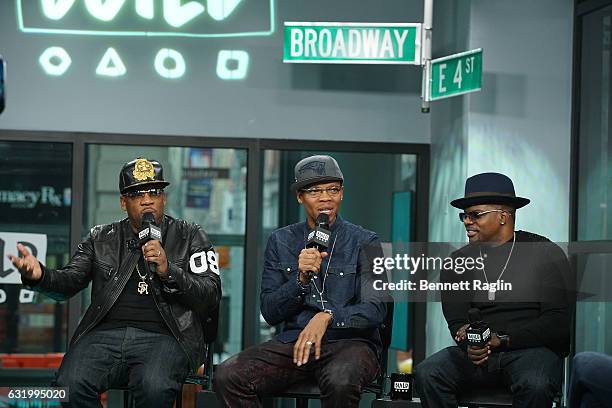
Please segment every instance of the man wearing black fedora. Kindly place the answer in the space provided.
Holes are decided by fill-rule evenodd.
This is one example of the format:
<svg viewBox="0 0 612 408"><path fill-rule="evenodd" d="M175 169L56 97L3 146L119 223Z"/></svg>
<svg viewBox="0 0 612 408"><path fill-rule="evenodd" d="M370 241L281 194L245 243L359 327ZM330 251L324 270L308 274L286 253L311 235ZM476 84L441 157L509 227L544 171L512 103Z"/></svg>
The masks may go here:
<svg viewBox="0 0 612 408"><path fill-rule="evenodd" d="M56 382L58 386L68 387L68 407L101 407L99 395L112 387L129 386L138 407L172 407L183 380L190 370L196 370L204 361L203 335L208 323L208 315L218 307L221 291L218 264L214 250L204 231L196 224L172 218L164 213L166 198L165 187L170 183L164 180L162 166L158 161L139 158L124 164L119 175L120 204L128 218L113 223L94 227L64 268L52 269L44 266L22 246L18 245L19 256L8 256L21 274L25 286L58 300L64 300L78 293L92 282L91 303L77 327L59 370Z"/></svg>
<svg viewBox="0 0 612 408"><path fill-rule="evenodd" d="M218 367L215 373L214 388L224 407L260 407L262 397L279 393L292 384L305 381L320 385L322 407L357 407L363 387L373 380L379 372L378 358L382 347L378 330L386 313L386 308L379 292L373 291L370 256L382 256L382 250L376 234L341 218L339 212L344 192L344 177L335 159L329 156L318 155L305 158L295 165L295 181L292 186L299 204L303 205L307 220L272 232L265 251L261 288L261 314L271 326L283 325L283 330L272 340L250 348L228 359ZM315 221L327 219L329 231L327 249L307 248L310 233L316 232Z"/></svg>
<svg viewBox="0 0 612 408"><path fill-rule="evenodd" d="M485 267L462 273L451 270L441 272L441 280L448 282L466 281L485 285L486 290L442 292L442 307L451 335L458 344L437 352L417 366L415 374L417 391L424 407L456 407L458 394L496 386L504 386L511 390L515 407L550 407L561 386L563 357L569 353L570 335L567 289L569 282L569 263L561 248L544 237L530 232L515 230L516 210L528 204L530 199L516 196L512 181L507 176L497 173L481 173L467 179L464 197L452 201L450 205L463 210L459 215L470 243L453 253L452 257L481 258ZM467 346L466 330L469 325L468 310L476 307L492 332L490 341L483 347Z"/></svg>

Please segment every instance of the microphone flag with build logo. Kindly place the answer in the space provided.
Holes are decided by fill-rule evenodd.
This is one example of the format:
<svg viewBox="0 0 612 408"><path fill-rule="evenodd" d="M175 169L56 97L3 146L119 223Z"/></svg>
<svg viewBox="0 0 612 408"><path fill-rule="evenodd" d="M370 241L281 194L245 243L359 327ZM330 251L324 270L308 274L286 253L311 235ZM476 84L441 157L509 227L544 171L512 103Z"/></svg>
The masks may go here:
<svg viewBox="0 0 612 408"><path fill-rule="evenodd" d="M491 332L489 327L487 323L482 321L480 310L477 308L471 308L468 312L468 319L470 324L466 331L468 345L481 348L485 347L491 337Z"/></svg>
<svg viewBox="0 0 612 408"><path fill-rule="evenodd" d="M392 400L412 400L413 394L412 390L413 388L413 381L412 374L408 373L392 373L390 377L391 381L391 389L390 391Z"/></svg>
<svg viewBox="0 0 612 408"><path fill-rule="evenodd" d="M155 225L155 221L153 213L144 213L141 224L141 230L138 235L140 247L150 240L155 240L162 241L162 235L161 228ZM156 264L152 262L149 262L149 268L152 273L156 273Z"/></svg>
<svg viewBox="0 0 612 408"><path fill-rule="evenodd" d="M315 224L315 228L308 234L306 248L315 248L322 252L327 250L329 243L331 232L329 229L329 215L322 213L317 217Z"/></svg>

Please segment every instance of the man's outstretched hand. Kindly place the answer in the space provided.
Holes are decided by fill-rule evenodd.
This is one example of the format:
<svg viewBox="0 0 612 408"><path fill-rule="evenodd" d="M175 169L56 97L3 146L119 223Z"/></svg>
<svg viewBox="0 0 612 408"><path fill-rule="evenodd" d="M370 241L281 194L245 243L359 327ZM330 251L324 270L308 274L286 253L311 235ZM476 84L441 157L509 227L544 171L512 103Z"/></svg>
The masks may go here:
<svg viewBox="0 0 612 408"><path fill-rule="evenodd" d="M39 263L38 259L31 254L26 248L23 244L17 244L17 250L20 254L20 258L11 254L8 254L8 258L12 263L18 270L21 275L25 278L29 280L39 280L42 276L42 270Z"/></svg>

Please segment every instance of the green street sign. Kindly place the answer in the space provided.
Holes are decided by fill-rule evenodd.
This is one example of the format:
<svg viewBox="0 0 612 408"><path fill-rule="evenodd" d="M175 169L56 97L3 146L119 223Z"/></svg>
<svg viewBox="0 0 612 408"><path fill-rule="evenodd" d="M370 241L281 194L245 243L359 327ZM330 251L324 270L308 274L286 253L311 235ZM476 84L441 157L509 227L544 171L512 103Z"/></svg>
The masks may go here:
<svg viewBox="0 0 612 408"><path fill-rule="evenodd" d="M343 23L321 22L284 22L284 63L323 63L360 64L402 64L421 65L421 23Z"/></svg>
<svg viewBox="0 0 612 408"><path fill-rule="evenodd" d="M482 76L482 48L470 51L464 52L437 59L431 60L427 101L433 101L441 99L481 90Z"/></svg>

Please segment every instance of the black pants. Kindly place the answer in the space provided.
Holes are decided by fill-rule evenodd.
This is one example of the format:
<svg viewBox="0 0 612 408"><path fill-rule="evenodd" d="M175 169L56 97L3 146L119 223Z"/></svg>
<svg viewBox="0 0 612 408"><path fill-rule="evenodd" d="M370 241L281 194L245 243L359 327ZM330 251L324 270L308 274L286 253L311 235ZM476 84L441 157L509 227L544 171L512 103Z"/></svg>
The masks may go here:
<svg viewBox="0 0 612 408"><path fill-rule="evenodd" d="M273 340L249 348L227 360L217 367L214 377L214 389L219 399L226 408L261 407L260 397L274 395L295 383L310 379L316 380L321 390L322 407L357 407L360 399L363 387L375 379L379 371L379 364L375 354L365 342L345 340L322 344L320 360L314 360L314 353L306 364L298 367L293 362L293 343L286 344Z"/></svg>
<svg viewBox="0 0 612 408"><path fill-rule="evenodd" d="M417 392L424 407L431 408L457 407L457 394L461 391L477 388L483 388L501 384L509 386L513 396L513 407L551 407L555 395L559 392L562 380L562 358L547 348L541 347L491 354L485 367L476 367L461 348L454 346L442 350L426 359L416 367L415 376Z"/></svg>
<svg viewBox="0 0 612 408"><path fill-rule="evenodd" d="M137 407L153 407L168 408L172 406L182 382L189 370L188 360L184 352L174 337L129 327L89 332L71 348L65 356L58 373L57 386L69 387L69 402L62 405L75 408L101 407L99 394L114 386L127 384L133 394Z"/></svg>

